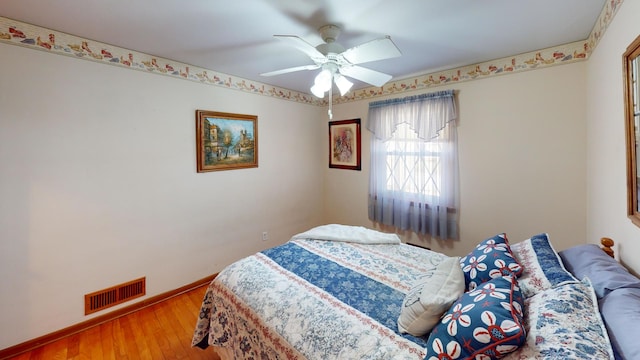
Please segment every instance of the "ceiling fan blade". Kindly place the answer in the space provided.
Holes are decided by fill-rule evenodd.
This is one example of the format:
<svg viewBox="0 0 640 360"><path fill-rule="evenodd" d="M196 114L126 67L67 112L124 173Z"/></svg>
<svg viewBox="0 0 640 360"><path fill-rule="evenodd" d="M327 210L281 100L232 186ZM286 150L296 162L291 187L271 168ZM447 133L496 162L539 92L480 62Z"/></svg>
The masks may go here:
<svg viewBox="0 0 640 360"><path fill-rule="evenodd" d="M344 75L373 85L379 87L383 86L387 82L393 77L387 74L376 71L362 67L358 66L345 66L340 68L339 72Z"/></svg>
<svg viewBox="0 0 640 360"><path fill-rule="evenodd" d="M287 73L300 71L305 70L312 70L320 68L320 65L304 65L306 66L301 66L283 69L269 72L260 74L262 76L273 76Z"/></svg>
<svg viewBox="0 0 640 360"><path fill-rule="evenodd" d="M300 51L308 55L314 62L318 63L322 63L326 62L326 56L319 51L313 46L301 38L297 36L291 35L275 35L273 36L285 42L294 47Z"/></svg>
<svg viewBox="0 0 640 360"><path fill-rule="evenodd" d="M346 50L341 54L346 60L352 64L358 64L401 56L401 52L393 42L389 36L387 36L382 38L376 39L351 48Z"/></svg>

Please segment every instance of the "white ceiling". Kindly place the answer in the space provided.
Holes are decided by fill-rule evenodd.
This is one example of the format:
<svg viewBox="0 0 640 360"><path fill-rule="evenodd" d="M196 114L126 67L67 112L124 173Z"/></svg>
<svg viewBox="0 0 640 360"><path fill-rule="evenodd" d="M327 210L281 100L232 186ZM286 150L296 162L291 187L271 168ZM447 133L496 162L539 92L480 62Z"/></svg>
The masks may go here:
<svg viewBox="0 0 640 360"><path fill-rule="evenodd" d="M317 71L304 71L263 78L260 73L313 63L305 54L276 39L272 35L297 35L315 46L323 42L316 29L326 24L336 24L343 29L337 42L348 48L389 34L402 53L401 57L361 64L365 67L392 75L395 80L481 62L587 39L607 0L393 0L88 0L0 0L0 16L29 23L54 30L247 79L307 93ZM370 86L355 80L354 89Z"/></svg>

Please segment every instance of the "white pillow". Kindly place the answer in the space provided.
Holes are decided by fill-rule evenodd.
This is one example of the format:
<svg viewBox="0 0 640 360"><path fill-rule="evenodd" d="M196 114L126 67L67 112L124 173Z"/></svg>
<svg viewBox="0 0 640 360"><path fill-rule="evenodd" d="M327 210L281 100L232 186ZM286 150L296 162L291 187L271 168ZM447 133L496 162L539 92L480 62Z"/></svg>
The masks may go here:
<svg viewBox="0 0 640 360"><path fill-rule="evenodd" d="M421 336L427 334L438 322L442 316L463 293L465 288L465 280L458 257L448 257L432 270L424 274L412 287L405 297L398 320L398 330L402 333L408 333L415 336Z"/></svg>

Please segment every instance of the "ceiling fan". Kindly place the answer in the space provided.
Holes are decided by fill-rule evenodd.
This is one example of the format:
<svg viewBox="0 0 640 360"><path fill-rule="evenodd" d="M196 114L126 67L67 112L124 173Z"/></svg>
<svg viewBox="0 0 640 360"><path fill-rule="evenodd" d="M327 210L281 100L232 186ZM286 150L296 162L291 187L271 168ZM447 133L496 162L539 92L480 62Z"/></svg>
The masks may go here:
<svg viewBox="0 0 640 360"><path fill-rule="evenodd" d="M335 82L342 96L349 91L353 83L345 77L349 77L378 87L382 86L393 77L390 75L359 66L358 64L397 57L402 54L388 35L345 50L343 46L336 42L341 30L338 26L331 24L322 26L318 30L324 42L315 47L298 36L290 35L273 35L278 39L287 43L310 57L315 65L305 65L264 73L260 76L272 76L304 70L323 69L315 78L314 84L310 90L316 97L323 98L326 91L331 95L332 82ZM328 113L331 117L331 109Z"/></svg>

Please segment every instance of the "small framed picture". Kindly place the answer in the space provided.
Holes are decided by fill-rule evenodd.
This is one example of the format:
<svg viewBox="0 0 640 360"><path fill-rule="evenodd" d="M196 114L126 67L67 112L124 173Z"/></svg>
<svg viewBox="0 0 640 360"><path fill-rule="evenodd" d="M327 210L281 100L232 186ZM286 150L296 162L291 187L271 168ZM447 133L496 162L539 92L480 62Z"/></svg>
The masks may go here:
<svg viewBox="0 0 640 360"><path fill-rule="evenodd" d="M197 110L196 117L197 172L205 172L237 169L258 167L258 139L257 116Z"/></svg>
<svg viewBox="0 0 640 360"><path fill-rule="evenodd" d="M361 170L361 130L360 119L350 119L352 120L333 121L329 122L329 168L335 168L357 170Z"/></svg>

